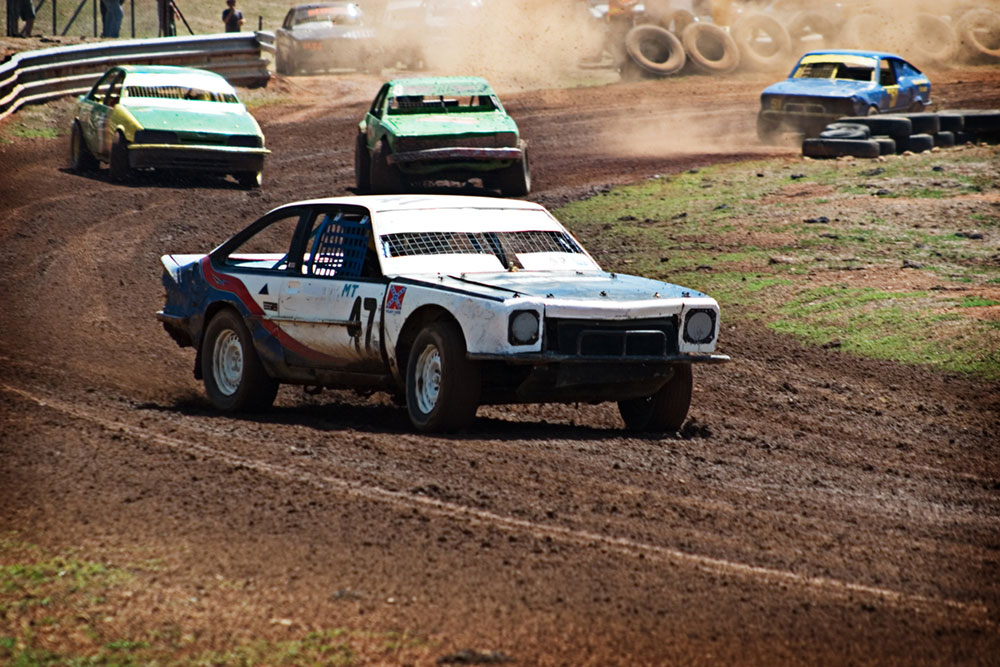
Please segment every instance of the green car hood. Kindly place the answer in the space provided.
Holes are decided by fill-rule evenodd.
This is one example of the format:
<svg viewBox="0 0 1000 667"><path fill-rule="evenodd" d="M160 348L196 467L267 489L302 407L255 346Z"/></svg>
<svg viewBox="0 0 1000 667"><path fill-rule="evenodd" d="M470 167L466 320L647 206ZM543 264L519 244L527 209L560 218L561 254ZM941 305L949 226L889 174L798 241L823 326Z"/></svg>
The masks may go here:
<svg viewBox="0 0 1000 667"><path fill-rule="evenodd" d="M260 129L255 120L242 105L207 102L194 105L175 108L165 108L161 106L129 104L128 111L144 129L161 129L178 131L232 134L260 135Z"/></svg>
<svg viewBox="0 0 1000 667"><path fill-rule="evenodd" d="M388 116L384 118L383 123L389 133L399 136L430 136L471 134L488 134L504 132L517 132L517 125L512 118L504 114L489 112L485 113L423 114Z"/></svg>

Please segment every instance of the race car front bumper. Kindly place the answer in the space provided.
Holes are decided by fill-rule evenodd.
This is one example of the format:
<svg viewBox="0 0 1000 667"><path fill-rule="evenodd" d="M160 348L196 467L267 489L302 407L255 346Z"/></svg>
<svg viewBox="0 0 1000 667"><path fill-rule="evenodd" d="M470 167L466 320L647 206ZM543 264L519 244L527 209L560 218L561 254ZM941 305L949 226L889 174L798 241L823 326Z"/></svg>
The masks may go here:
<svg viewBox="0 0 1000 667"><path fill-rule="evenodd" d="M504 161L517 161L521 159L524 151L520 148L446 147L396 153L390 154L387 158L388 164L438 163L445 162L454 163Z"/></svg>
<svg viewBox="0 0 1000 667"><path fill-rule="evenodd" d="M134 144L129 147L129 163L132 168L154 168L205 171L210 171L230 174L242 172L258 172L262 170L264 159L270 153L269 149L219 146L179 145L173 144Z"/></svg>

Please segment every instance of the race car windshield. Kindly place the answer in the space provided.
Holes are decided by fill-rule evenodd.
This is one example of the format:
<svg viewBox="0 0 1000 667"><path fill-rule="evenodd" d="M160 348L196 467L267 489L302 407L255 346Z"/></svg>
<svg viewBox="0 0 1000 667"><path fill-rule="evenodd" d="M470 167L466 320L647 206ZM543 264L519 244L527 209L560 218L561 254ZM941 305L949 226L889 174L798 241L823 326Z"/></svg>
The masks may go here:
<svg viewBox="0 0 1000 667"><path fill-rule="evenodd" d="M349 24L357 23L360 17L357 13L346 7L314 7L296 13L293 20L293 25L301 25L311 23L316 23Z"/></svg>
<svg viewBox="0 0 1000 667"><path fill-rule="evenodd" d="M827 61L802 63L794 73L794 78L809 78L872 81L874 73L874 65L851 64L843 62Z"/></svg>
<svg viewBox="0 0 1000 667"><path fill-rule="evenodd" d="M126 86L125 91L126 97L135 98L147 98L181 100L189 100L228 103L239 103L237 96L232 93L208 90L203 88L184 86Z"/></svg>

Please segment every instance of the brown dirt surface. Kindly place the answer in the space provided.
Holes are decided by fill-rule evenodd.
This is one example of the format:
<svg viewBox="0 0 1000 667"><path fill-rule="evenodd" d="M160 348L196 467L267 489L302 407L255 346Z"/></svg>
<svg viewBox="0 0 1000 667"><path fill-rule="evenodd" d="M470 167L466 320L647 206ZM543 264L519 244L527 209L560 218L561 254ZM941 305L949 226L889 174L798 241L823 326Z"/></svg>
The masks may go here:
<svg viewBox="0 0 1000 667"><path fill-rule="evenodd" d="M724 325L722 349L734 363L697 369L691 418L676 437L637 437L623 432L614 405L483 407L472 429L455 437L417 435L389 399L332 392L313 397L285 387L269 413L240 419L214 412L191 374L194 354L173 344L153 316L162 304L159 256L166 252L204 252L272 207L292 200L351 192L354 128L379 81L353 75L280 79L271 88L272 103L255 108L272 150L262 191L247 193L230 181L138 179L127 186L69 172L67 139L20 139L0 145L0 460L0 537L122 568L155 559L156 568L135 568L133 583L78 612L70 626L46 624L43 607L0 605L0 637L33 635L39 645L66 655L87 654L118 638L175 637L178 660L257 639L281 642L340 627L355 638L353 664L434 664L443 658L483 662L508 657L524 665L796 664L997 664L1000 646L1000 392L995 384L925 368L848 357L834 349L809 348L752 324ZM503 97L532 146L535 200L552 206L651 175L747 158L798 159L793 147L762 147L752 135L757 97L766 76L693 77L670 81L506 93ZM1000 70L932 71L941 107L1000 107ZM16 549L0 550L0 566L16 563ZM378 632L417 639L389 646Z"/></svg>

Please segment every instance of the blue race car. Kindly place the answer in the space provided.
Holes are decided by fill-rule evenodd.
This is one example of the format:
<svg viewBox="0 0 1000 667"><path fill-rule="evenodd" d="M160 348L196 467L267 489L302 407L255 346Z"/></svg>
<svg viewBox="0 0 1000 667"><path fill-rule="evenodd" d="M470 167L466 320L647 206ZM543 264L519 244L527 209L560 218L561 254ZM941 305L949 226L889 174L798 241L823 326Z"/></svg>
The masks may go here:
<svg viewBox="0 0 1000 667"><path fill-rule="evenodd" d="M897 112L920 112L930 105L931 84L928 78L912 64L895 55L881 52L846 50L812 51L801 57L786 80L767 87L761 94L761 107L757 121L757 133L761 141L770 143L781 130L797 131L815 137L825 125L845 116L858 116Z"/></svg>

